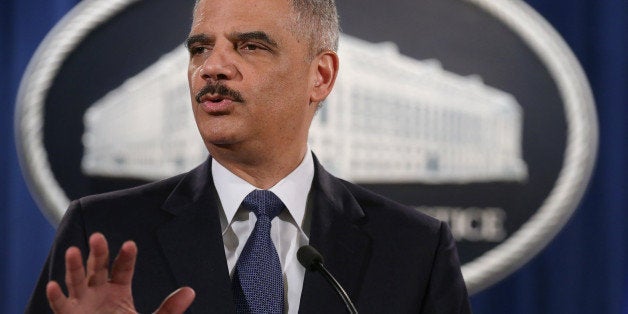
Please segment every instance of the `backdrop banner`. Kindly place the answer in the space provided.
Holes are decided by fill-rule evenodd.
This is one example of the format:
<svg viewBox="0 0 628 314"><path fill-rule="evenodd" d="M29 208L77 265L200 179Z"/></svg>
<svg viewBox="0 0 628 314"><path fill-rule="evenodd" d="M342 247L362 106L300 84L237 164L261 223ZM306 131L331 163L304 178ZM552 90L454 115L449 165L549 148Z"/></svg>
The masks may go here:
<svg viewBox="0 0 628 314"><path fill-rule="evenodd" d="M558 28L562 36L528 4L518 1L463 0L346 0L338 3L342 31L340 45L341 71L335 88L314 120L308 144L329 171L448 222L456 239L474 310L481 313L618 313L627 279L624 244L626 170L621 158L626 146L624 94L626 40L613 27L625 20L625 6L591 2L592 11L564 1L561 13L532 3ZM59 1L47 12L38 12L49 5L9 3L10 17L2 33L3 69L13 69L2 89L3 99L15 99L3 116L2 146L11 147L1 158L10 177L2 183L2 234L1 247L8 257L0 262L6 311L21 312L55 233L42 217L56 226L71 199L149 182L187 171L208 157L192 118L186 75L188 55L182 44L188 33L193 1L92 0L79 2ZM601 11L623 20L605 25L602 20L583 19ZM40 13L43 26L25 22ZM614 274L613 278L593 278L595 273ZM560 304L568 299L586 303L582 305ZM549 248L531 263L526 263L549 244ZM567 20L570 16L580 22L576 28ZM10 125L14 114L15 143ZM592 176L600 144L597 170ZM597 97L595 104L589 81ZM25 181L35 202L29 198ZM550 242L567 225L556 241ZM22 171L17 170L17 154ZM591 191L582 199L588 185Z"/></svg>

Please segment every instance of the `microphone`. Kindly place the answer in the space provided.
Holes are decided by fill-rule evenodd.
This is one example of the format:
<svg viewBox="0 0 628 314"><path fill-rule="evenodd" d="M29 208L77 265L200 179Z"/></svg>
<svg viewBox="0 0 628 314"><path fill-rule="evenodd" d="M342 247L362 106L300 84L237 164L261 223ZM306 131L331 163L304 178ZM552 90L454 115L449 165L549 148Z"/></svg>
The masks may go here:
<svg viewBox="0 0 628 314"><path fill-rule="evenodd" d="M346 292L339 283L325 267L323 257L315 248L309 245L301 246L297 253L297 259L308 271L319 271L329 284L331 284L343 301L349 313L354 314L358 314L357 310Z"/></svg>

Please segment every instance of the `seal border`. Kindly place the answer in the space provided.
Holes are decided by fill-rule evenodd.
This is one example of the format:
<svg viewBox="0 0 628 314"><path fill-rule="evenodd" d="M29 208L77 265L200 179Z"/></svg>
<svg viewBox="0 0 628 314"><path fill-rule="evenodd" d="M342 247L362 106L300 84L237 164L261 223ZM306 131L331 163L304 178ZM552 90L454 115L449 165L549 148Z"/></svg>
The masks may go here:
<svg viewBox="0 0 628 314"><path fill-rule="evenodd" d="M14 118L15 140L20 166L32 196L42 212L53 226L57 226L64 214L70 201L56 179L51 169L43 142L44 101L54 79L60 70L64 61L73 50L93 29L127 7L141 0L88 0L80 2L65 15L48 33L31 58L21 80L18 92Z"/></svg>
<svg viewBox="0 0 628 314"><path fill-rule="evenodd" d="M534 215L506 240L477 258L463 265L462 271L470 294L477 293L507 276L526 263L547 245L569 220L582 198L592 175L597 154L598 140L598 127L593 95L584 71L570 48L554 28L538 13L524 1L464 0L479 6L500 20L522 38L541 60L554 80L563 101L567 126L567 137L562 169L552 190Z"/></svg>

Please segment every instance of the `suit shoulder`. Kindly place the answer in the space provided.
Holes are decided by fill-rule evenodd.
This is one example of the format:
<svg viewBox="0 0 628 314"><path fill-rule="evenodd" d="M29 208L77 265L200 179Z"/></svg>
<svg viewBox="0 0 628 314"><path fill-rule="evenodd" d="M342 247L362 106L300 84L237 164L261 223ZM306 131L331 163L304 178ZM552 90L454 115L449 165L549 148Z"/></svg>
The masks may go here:
<svg viewBox="0 0 628 314"><path fill-rule="evenodd" d="M83 209L105 206L110 207L112 206L132 204L138 202L163 203L177 185L184 178L186 174L180 174L180 175L130 188L103 193L86 196L76 200Z"/></svg>
<svg viewBox="0 0 628 314"><path fill-rule="evenodd" d="M339 179L354 197L365 213L371 220L405 224L405 223L428 228L432 232L439 232L442 222L407 205L402 204L385 196L379 194L358 185Z"/></svg>

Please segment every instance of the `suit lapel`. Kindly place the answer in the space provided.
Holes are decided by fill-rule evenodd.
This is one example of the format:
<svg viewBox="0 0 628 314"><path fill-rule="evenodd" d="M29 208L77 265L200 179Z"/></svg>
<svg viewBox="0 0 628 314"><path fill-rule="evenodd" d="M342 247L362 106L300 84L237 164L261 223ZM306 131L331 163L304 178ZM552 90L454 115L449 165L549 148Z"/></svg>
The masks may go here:
<svg viewBox="0 0 628 314"><path fill-rule="evenodd" d="M188 174L175 189L164 204L163 209L174 215L172 219L161 227L158 231L158 240L168 261L176 282L180 286L190 286L196 291L196 298L190 309L191 312L202 313L209 311L217 313L234 312L230 283L223 244L218 210L220 205L211 174L211 159Z"/></svg>
<svg viewBox="0 0 628 314"><path fill-rule="evenodd" d="M232 299L231 284L224 252L219 215L220 202L211 177L211 159L189 173L178 185L163 205L163 209L172 214L173 218L162 226L157 232L159 241L177 284L181 286L191 286L196 292L196 298L189 311L196 313L223 313L236 311ZM347 291L353 301L357 302L364 273L368 264L370 245L370 237L360 228L366 221L363 211L350 193L340 181L325 171L315 158L315 176L308 200L308 207L312 214L310 238L310 244L319 250L325 258L325 265ZM300 304L300 313L345 313L344 306L332 287L319 274L306 272Z"/></svg>
<svg viewBox="0 0 628 314"><path fill-rule="evenodd" d="M340 181L325 171L315 158L315 176L308 200L308 206L312 214L310 238L310 244L319 250L325 259L325 265L345 289L353 301L357 302L364 273L368 264L370 244L370 237L360 228L366 221L363 211L352 195ZM300 307L300 313L322 313L345 312L344 305L333 289L323 278L319 273L306 272Z"/></svg>

